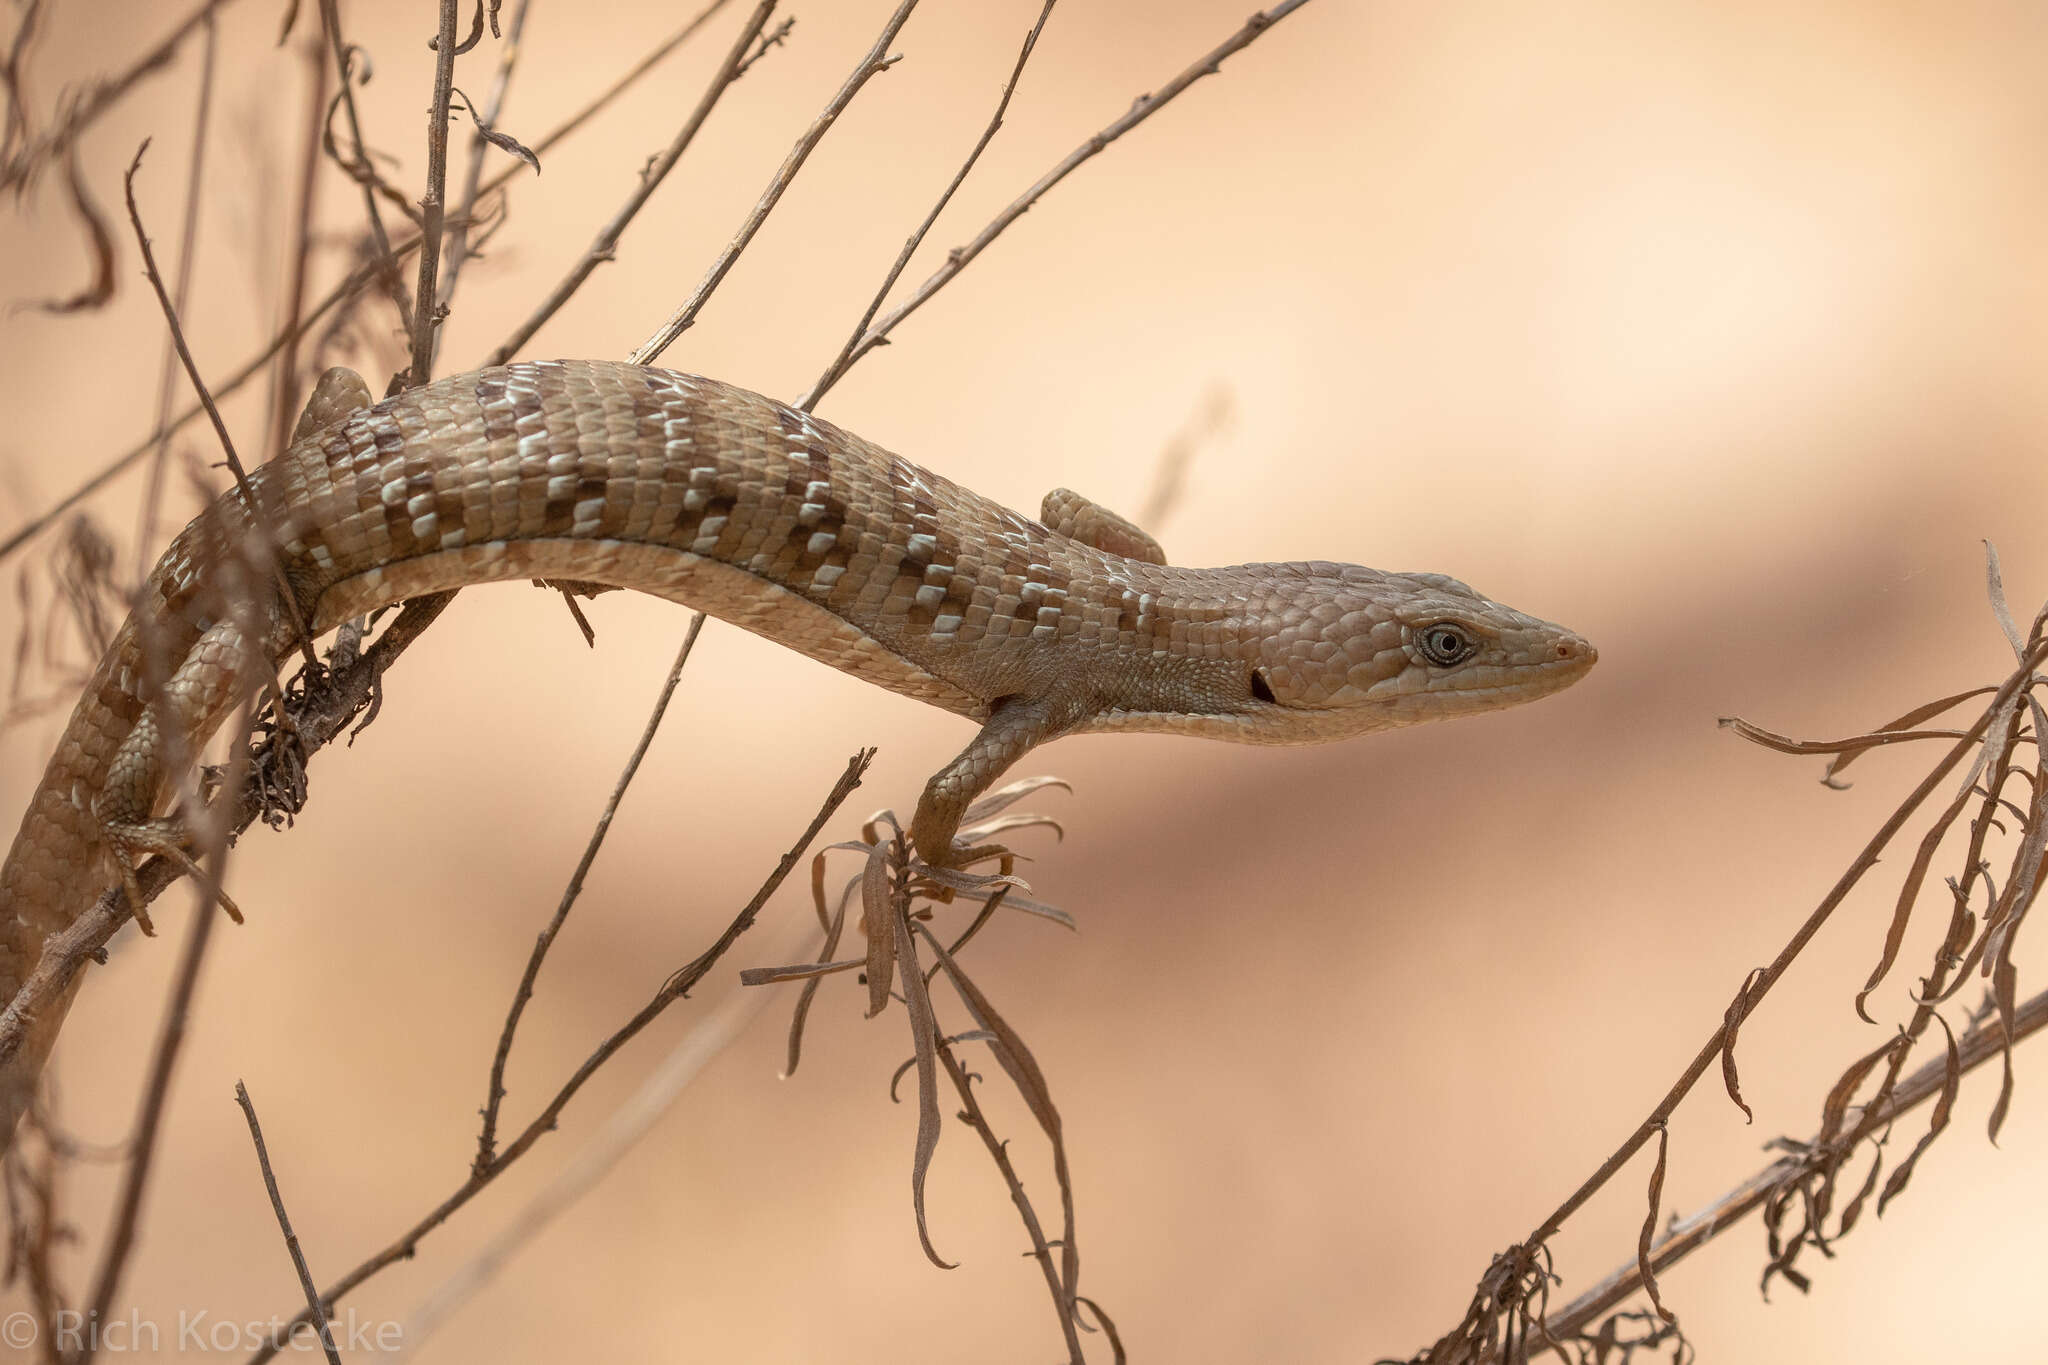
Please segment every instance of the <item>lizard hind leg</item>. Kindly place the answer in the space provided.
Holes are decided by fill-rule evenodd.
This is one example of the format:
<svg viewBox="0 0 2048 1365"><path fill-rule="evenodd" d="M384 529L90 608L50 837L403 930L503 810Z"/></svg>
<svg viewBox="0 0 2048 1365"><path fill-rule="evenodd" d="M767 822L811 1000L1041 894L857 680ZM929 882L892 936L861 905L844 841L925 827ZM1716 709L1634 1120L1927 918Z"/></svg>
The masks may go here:
<svg viewBox="0 0 2048 1365"><path fill-rule="evenodd" d="M1133 522L1069 489L1057 488L1047 494L1042 503L1040 520L1047 528L1100 551L1164 566L1169 562L1160 544Z"/></svg>
<svg viewBox="0 0 2048 1365"><path fill-rule="evenodd" d="M104 843L114 860L139 927L153 934L134 869L139 856L151 853L165 856L209 886L231 918L240 923L243 915L231 899L196 867L187 850L196 833L182 815L156 816L155 811L163 787L191 765L219 720L268 669L262 650L252 646L238 621L230 619L216 622L203 633L155 697L150 700L109 763L105 783L92 808Z"/></svg>
<svg viewBox="0 0 2048 1365"><path fill-rule="evenodd" d="M367 384L358 373L345 367L332 367L320 376L297 421L290 442L295 444L342 420L357 411L371 406L372 396Z"/></svg>

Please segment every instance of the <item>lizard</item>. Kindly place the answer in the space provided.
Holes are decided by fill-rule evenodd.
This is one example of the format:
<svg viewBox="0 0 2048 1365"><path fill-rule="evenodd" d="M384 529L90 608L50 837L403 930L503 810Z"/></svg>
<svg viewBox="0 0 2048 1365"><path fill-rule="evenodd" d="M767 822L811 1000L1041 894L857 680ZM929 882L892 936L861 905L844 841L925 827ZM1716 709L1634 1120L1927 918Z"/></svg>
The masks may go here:
<svg viewBox="0 0 2048 1365"><path fill-rule="evenodd" d="M1029 749L1065 734L1125 730L1200 735L1261 744L1305 744L1503 708L1555 693L1587 674L1598 652L1576 633L1487 599L1452 577L1315 561L1195 569L1174 566L1145 531L1076 493L1055 489L1033 521L806 412L712 379L616 361L523 362L440 379L373 404L361 378L338 368L323 376L288 449L215 501L170 542L85 688L0 869L0 1003L14 997L44 944L118 884L143 928L149 927L132 869L149 852L189 864L189 822L173 809L179 782L231 709L273 679L305 628L315 637L383 605L470 584L522 578L642 591L687 604L867 681L978 722L978 734L922 791L910 828L918 857L943 868L965 809ZM0 1152L10 1140L77 983L0 1063ZM252 537L267 538L277 581L242 571Z"/></svg>

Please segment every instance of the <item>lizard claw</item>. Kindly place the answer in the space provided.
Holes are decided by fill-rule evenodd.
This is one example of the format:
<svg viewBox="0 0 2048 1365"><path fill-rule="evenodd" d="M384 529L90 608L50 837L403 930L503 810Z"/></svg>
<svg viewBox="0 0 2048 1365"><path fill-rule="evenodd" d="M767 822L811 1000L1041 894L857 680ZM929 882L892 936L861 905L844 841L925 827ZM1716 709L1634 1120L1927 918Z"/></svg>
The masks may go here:
<svg viewBox="0 0 2048 1365"><path fill-rule="evenodd" d="M234 923L243 924L244 916L229 894L201 869L185 849L194 839L186 825L174 817L137 822L105 822L101 830L119 868L123 888L138 928L147 936L155 936L155 928L148 914L136 874L136 861L141 854L154 854L165 857L204 885Z"/></svg>

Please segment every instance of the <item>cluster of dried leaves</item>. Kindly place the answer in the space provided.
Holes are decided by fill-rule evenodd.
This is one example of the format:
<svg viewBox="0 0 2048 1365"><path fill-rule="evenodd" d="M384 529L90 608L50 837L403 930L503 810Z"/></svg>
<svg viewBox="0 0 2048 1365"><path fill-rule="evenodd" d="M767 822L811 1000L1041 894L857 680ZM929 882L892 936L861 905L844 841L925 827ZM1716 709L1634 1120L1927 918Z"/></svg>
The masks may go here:
<svg viewBox="0 0 2048 1365"><path fill-rule="evenodd" d="M1731 718L1722 723L1744 738L1785 754L1830 756L1822 781L1834 786L1849 765L1876 748L1931 741L1948 746L1771 963L1748 974L1712 1036L1644 1122L1533 1235L1494 1258L1458 1325L1413 1360L1434 1365L1524 1361L1540 1351L1592 1365L1668 1349L1676 1362L1693 1352L1659 1292L1656 1274L1760 1209L1769 1247L1759 1281L1765 1291L1779 1278L1803 1290L1811 1283L1800 1259L1810 1250L1827 1257L1869 1209L1878 1215L1907 1188L1919 1161L1948 1128L1964 1073L1996 1058L2003 1071L1986 1134L1995 1142L2009 1109L2014 1082L2012 1046L2048 1022L2048 991L2020 1001L2014 945L2048 871L2048 715L2040 695L2048 686L2048 603L2022 634L2007 605L1996 550L1987 546L1989 603L2017 663L2003 680L1928 702L1868 732L1837 740L1800 741ZM1849 1063L1821 1100L1818 1129L1808 1138L1775 1137L1766 1147L1778 1156L1711 1205L1658 1230L1671 1114L1717 1061L1728 1098L1750 1117L1739 1087L1736 1054L1740 1025L1928 799L1952 781L1954 795L1927 825L1899 883L1893 917L1853 1009L1869 1023L1868 1003L1896 967L1916 911L1947 914L1947 925L1909 996L1910 1014L1884 1043ZM1636 1256L1560 1309L1551 1309L1548 1240L1654 1135L1658 1144ZM1903 1156L1893 1148L1895 1126L1908 1111L1931 1100L1931 1115ZM1959 730L1935 722L1980 697L1986 699L1973 723ZM1928 883L1945 846L1956 858L1937 890ZM1966 1008L1956 998L1975 982L1982 1000ZM1911 1071L1906 1068L1938 1036L1938 1050ZM1640 1290L1649 1309L1618 1308ZM1960 1029L1943 1013L1946 1006L1962 1015Z"/></svg>

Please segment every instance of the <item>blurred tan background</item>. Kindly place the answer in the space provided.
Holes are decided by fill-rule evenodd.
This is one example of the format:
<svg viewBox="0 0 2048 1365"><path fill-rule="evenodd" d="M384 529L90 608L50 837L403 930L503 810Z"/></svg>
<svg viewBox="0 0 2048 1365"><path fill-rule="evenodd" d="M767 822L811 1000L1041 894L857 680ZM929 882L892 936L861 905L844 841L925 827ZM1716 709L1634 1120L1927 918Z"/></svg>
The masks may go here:
<svg viewBox="0 0 2048 1365"><path fill-rule="evenodd" d="M1728 713L1803 735L1848 734L2010 666L1984 601L1981 538L2001 546L2017 611L2048 595L2048 390L2038 380L2048 332L2048 20L2039 6L1321 4L1302 10L1058 189L821 404L821 414L1022 510L1062 483L1135 513L1163 448L1220 386L1234 408L1158 533L1178 563L1322 557L1452 573L1598 642L1592 678L1543 706L1319 750L1258 750L1146 736L1068 739L1029 761L1076 784L1037 803L1070 825L1026 873L1083 931L1006 917L972 951L976 976L1036 1049L1067 1122L1085 1273L1140 1362L1351 1361L1414 1351L1452 1325L1493 1253L1524 1236L1632 1127L1913 780L1921 754L1873 758L1847 793L1714 727ZM230 1092L248 1082L316 1279L332 1280L461 1182L505 1001L642 723L687 617L654 600L601 599L588 651L551 595L505 586L467 593L396 672L378 724L315 763L313 803L292 834L245 839L230 878L253 922L216 940L125 1299L151 1320L266 1318L299 1302ZM800 1074L781 1081L781 999L599 1188L529 1246L421 1352L445 1360L1042 1361L1059 1336L1007 1196L971 1132L949 1122L929 1192L942 1273L919 1255L907 1195L914 1112L884 1094L909 1045L900 1011L862 1023L863 994L844 976L821 992ZM744 901L858 745L882 754L832 834L915 794L968 728L714 622L528 1014L510 1081L513 1125ZM1738 1229L1663 1281L1705 1361L2038 1360L2039 1212L2048 1196L2048 1077L2026 1049L2002 1151L1982 1138L1993 1075L1979 1074L1904 1198L1762 1304L1762 1231ZM838 348L898 247L978 134L1037 4L928 2L669 363L794 399ZM891 7L796 3L793 38L736 86L617 253L526 354L624 356L685 296ZM1674 1124L1666 1208L1698 1207L1762 1164L1764 1138L1812 1131L1827 1083L1901 1017L1916 945L1862 1026L1849 1011L1890 909L1881 869L1743 1032L1752 1127L1706 1083ZM236 366L274 325L305 100L301 59L273 47L280 7L250 0L228 7L191 335L210 373ZM0 320L0 530L10 529L149 429L161 327L122 225L115 304L89 316ZM1042 170L1242 22L1243 0L1068 1L1055 14L997 140L908 276L916 281ZM689 110L743 15L739 6L515 189L509 224L463 281L440 368L467 369L554 283ZM122 939L75 1009L62 1051L63 1115L95 1142L123 1136L190 900L163 903L164 942ZM525 1166L350 1301L364 1320L402 1320L559 1168L734 978L728 969L604 1072ZM681 4L537 2L503 128L537 138L682 19ZM160 252L174 255L198 62L191 50L85 138L82 164L103 206L143 135L157 137L138 185ZM375 56L368 136L420 184L431 6L356 2L350 34ZM57 4L30 71L35 98L132 61L185 5ZM70 293L90 268L56 176L0 221L0 297ZM1633 1253L1646 1158L1556 1239L1565 1298ZM0 733L0 812L21 810L59 724L56 715ZM1054 1197L1044 1150L1019 1105L996 1106L1041 1203ZM729 965L760 964L809 909L793 886ZM86 1169L68 1213L96 1252L114 1179ZM320 215L335 241L360 225L360 197L330 173ZM139 494L129 478L93 506L126 548ZM4 637L21 621L14 579L50 542L4 566ZM456 80L482 100L496 52L487 40ZM260 399L229 408L247 450L260 443Z"/></svg>

